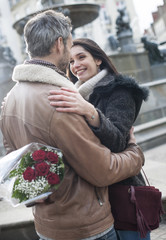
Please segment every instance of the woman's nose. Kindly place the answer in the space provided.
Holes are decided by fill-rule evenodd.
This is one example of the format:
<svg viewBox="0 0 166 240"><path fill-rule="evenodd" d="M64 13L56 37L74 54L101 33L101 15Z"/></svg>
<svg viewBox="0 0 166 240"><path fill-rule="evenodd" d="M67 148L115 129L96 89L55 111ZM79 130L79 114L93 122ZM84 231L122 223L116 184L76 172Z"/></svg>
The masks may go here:
<svg viewBox="0 0 166 240"><path fill-rule="evenodd" d="M73 67L77 68L78 67L80 66L80 62L79 61L75 61L73 65Z"/></svg>

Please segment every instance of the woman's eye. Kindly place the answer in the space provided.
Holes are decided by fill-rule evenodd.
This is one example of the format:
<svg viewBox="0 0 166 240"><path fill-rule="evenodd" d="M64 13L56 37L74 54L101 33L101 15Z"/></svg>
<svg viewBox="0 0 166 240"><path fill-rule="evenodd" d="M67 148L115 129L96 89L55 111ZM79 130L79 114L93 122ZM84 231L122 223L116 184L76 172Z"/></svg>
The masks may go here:
<svg viewBox="0 0 166 240"><path fill-rule="evenodd" d="M75 62L72 60L70 60L70 64L73 64Z"/></svg>
<svg viewBox="0 0 166 240"><path fill-rule="evenodd" d="M81 55L80 58L81 59L85 58L85 56Z"/></svg>

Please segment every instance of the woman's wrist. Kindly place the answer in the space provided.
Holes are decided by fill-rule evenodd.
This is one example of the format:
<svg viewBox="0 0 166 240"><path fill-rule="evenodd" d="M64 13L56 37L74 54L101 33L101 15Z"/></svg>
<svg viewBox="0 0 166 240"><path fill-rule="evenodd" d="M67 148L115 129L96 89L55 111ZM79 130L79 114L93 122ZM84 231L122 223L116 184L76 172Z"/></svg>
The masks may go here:
<svg viewBox="0 0 166 240"><path fill-rule="evenodd" d="M91 126L98 127L100 126L100 121L99 117L98 112L94 106L92 104L91 106L84 116L86 120Z"/></svg>
<svg viewBox="0 0 166 240"><path fill-rule="evenodd" d="M86 111L85 115L84 115L86 120L88 121L92 121L95 120L97 114L98 114L94 106L92 104L92 107L88 110Z"/></svg>

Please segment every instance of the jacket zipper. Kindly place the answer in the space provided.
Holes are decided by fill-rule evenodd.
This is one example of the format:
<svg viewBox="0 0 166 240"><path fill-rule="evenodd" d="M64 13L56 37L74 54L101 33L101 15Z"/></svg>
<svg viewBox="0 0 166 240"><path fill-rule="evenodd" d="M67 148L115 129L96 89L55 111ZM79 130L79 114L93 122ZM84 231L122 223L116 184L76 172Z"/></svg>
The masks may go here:
<svg viewBox="0 0 166 240"><path fill-rule="evenodd" d="M95 186L95 191L97 198L98 201L100 206L103 206L103 202L99 195L99 194L96 187Z"/></svg>

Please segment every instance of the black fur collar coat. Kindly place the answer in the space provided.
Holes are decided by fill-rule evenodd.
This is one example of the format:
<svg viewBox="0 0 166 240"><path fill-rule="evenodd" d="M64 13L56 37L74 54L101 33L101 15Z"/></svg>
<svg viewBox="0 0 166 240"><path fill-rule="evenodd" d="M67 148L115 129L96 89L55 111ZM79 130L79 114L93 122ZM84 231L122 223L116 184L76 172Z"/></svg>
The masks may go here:
<svg viewBox="0 0 166 240"><path fill-rule="evenodd" d="M147 88L142 87L132 78L126 76L120 75L114 75L108 74L95 85L93 92L90 96L89 101L91 103L95 106L99 113L101 123L99 128L91 127L96 136L100 139L101 143L108 147L112 152L119 152L123 151L126 147L129 139L129 133L130 129L133 125L138 115L143 101L147 100L149 92ZM143 185L143 181L141 176L135 177L122 181L127 184Z"/></svg>

